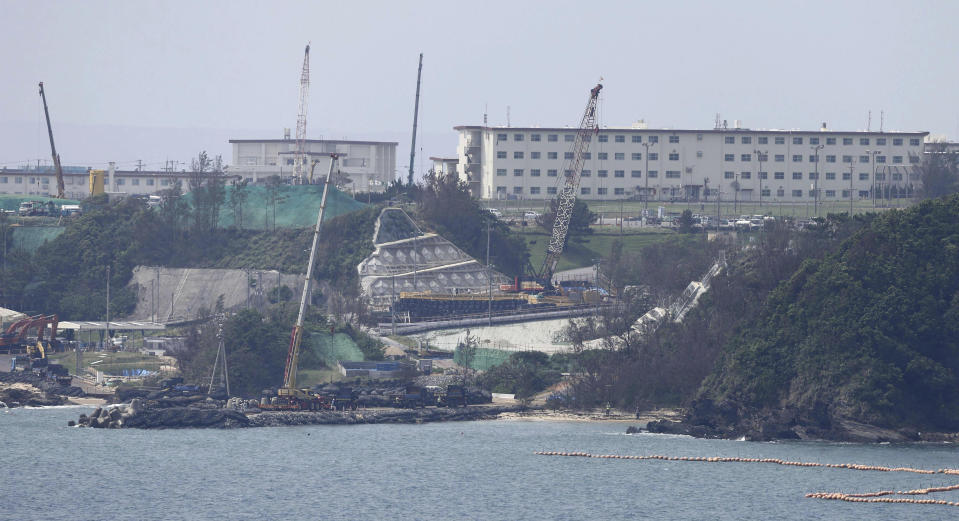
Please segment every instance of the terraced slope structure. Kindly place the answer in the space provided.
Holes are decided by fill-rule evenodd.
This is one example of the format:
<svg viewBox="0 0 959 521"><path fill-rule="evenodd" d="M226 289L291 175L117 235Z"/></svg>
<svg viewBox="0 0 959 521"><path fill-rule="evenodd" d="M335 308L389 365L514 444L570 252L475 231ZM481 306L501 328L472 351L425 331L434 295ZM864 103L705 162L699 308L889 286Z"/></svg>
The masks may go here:
<svg viewBox="0 0 959 521"><path fill-rule="evenodd" d="M487 297L491 277L494 293L499 293L499 285L509 283L509 278L494 270L489 270L480 262L468 255L442 236L432 233L423 233L403 210L398 208L386 208L380 213L375 226L373 240L375 251L357 266L363 295L367 296L375 309L386 310L392 301L414 293L427 293L438 296L447 295L472 295Z"/></svg>

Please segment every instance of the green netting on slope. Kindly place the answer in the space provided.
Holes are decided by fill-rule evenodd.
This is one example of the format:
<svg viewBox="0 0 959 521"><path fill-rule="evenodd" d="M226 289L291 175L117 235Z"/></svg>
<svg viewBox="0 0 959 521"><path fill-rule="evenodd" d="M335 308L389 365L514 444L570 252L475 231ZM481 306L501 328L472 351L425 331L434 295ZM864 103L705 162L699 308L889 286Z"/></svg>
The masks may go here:
<svg viewBox="0 0 959 521"><path fill-rule="evenodd" d="M65 204L73 205L80 204L80 201L69 199L59 199L34 195L16 195L4 194L0 196L0 209L17 211L19 207L20 203L26 201L40 201L44 203L53 202L58 206Z"/></svg>
<svg viewBox="0 0 959 521"><path fill-rule="evenodd" d="M270 230L277 228L300 228L314 226L322 199L323 185L281 185L275 189L275 210L273 201L274 193L270 187L252 185L245 188L246 198L238 208L235 219L231 201L235 188L227 185L225 200L220 211L219 227L225 228L241 224L243 229ZM365 207L365 204L353 199L348 195L331 187L328 194L324 221ZM191 193L186 193L183 199L193 207L193 197Z"/></svg>
<svg viewBox="0 0 959 521"><path fill-rule="evenodd" d="M363 361L364 357L362 351L358 348L356 343L348 335L341 333L337 333L331 338L330 334L325 334L321 332L312 332L309 337L306 343L310 349L312 349L319 359L323 361L328 367L336 367L337 361Z"/></svg>
<svg viewBox="0 0 959 521"><path fill-rule="evenodd" d="M32 253L46 242L54 240L58 236L65 230L65 226L18 226L14 227L10 227L8 233L12 233L8 247L14 250L20 250Z"/></svg>
<svg viewBox="0 0 959 521"><path fill-rule="evenodd" d="M484 348L477 348L472 362L470 365L473 370L485 371L492 367L505 363L513 352L503 350ZM461 349L458 346L454 353L454 362L461 366L463 365Z"/></svg>

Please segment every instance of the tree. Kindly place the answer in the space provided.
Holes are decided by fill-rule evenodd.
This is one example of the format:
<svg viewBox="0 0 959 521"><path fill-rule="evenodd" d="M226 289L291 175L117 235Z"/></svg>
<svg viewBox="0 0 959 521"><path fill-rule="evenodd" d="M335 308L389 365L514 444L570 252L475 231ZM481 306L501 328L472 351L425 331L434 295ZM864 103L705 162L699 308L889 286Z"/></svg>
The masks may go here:
<svg viewBox="0 0 959 521"><path fill-rule="evenodd" d="M933 143L931 153L926 154L919 168L920 177L922 182L922 193L925 198L937 198L959 191L959 171L956 170L959 163L959 153L948 151L945 143Z"/></svg>
<svg viewBox="0 0 959 521"><path fill-rule="evenodd" d="M279 190L283 183L283 181L281 177L277 175L273 175L267 178L266 183L269 192L269 196L267 200L268 205L272 206L273 225L272 228L275 233L276 229L276 207L279 197ZM267 221L269 218L269 210L265 214ZM268 226L269 222L264 224Z"/></svg>
<svg viewBox="0 0 959 521"><path fill-rule="evenodd" d="M687 209L683 211L678 220L679 228L679 233L692 233L693 229L692 229L694 222L691 210Z"/></svg>
<svg viewBox="0 0 959 521"><path fill-rule="evenodd" d="M234 226L241 229L243 228L243 209L246 201L249 195L247 188L249 183L249 179L243 179L239 181L233 180L232 185L233 189L230 198L230 204L233 214Z"/></svg>
<svg viewBox="0 0 959 521"><path fill-rule="evenodd" d="M566 244L572 237L592 234L593 231L590 225L595 223L598 218L598 214L590 211L586 203L580 199L576 199L571 215L566 240ZM537 223L551 234L554 226L558 204L558 199L552 199L550 203L549 209L537 219Z"/></svg>
<svg viewBox="0 0 959 521"><path fill-rule="evenodd" d="M467 328L464 340L458 344L456 349L459 351L459 358L464 369L464 384L468 386L472 369L472 365L475 359L477 351L478 343L475 335L471 335Z"/></svg>
<svg viewBox="0 0 959 521"><path fill-rule="evenodd" d="M225 199L224 167L221 155L210 159L205 150L201 151L196 158L192 160L189 181L190 190L193 195L194 209L194 216L193 228L194 232L215 231L218 226L220 209Z"/></svg>

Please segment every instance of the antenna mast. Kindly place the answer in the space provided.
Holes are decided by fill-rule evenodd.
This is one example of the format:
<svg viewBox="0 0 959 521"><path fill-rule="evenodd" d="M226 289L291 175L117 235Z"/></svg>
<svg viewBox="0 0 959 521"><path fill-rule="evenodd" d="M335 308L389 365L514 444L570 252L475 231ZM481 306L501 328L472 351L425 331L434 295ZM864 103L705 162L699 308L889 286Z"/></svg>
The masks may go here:
<svg viewBox="0 0 959 521"><path fill-rule="evenodd" d="M305 146L307 114L309 91L309 58L310 44L308 43L305 49L304 59L301 74L299 96L299 106L295 138L296 140L296 146L294 162L294 170L295 182L302 183L304 178L303 173L303 168L305 161Z"/></svg>
<svg viewBox="0 0 959 521"><path fill-rule="evenodd" d="M410 158L408 176L408 184L412 185L413 181L416 135L417 131L418 109L420 93L423 53L420 53L419 58L416 93L415 97L414 114L412 137Z"/></svg>

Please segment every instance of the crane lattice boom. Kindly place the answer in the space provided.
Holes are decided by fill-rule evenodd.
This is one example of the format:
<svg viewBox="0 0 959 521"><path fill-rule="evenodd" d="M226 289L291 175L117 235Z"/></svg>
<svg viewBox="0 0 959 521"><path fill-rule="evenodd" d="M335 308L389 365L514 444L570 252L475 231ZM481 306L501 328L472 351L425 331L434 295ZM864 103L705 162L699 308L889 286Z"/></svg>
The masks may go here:
<svg viewBox="0 0 959 521"><path fill-rule="evenodd" d="M597 84L590 92L590 96L571 149L572 157L565 171L566 175L563 191L559 194L556 215L541 274L544 284L550 286L553 273L564 248L568 231L571 216L576 200L576 192L579 187L585 156L594 133L598 131L596 124L596 107L602 84Z"/></svg>
<svg viewBox="0 0 959 521"><path fill-rule="evenodd" d="M62 168L59 155L56 151L54 141L50 119L44 89L43 82L39 82L39 93L43 102L43 106L45 115L54 166L57 182L57 199L65 199L64 186L64 181L62 172Z"/></svg>
<svg viewBox="0 0 959 521"><path fill-rule="evenodd" d="M305 146L307 115L309 92L309 57L310 45L308 44L305 49L304 59L301 74L299 94L299 105L296 130L295 136L296 144L294 163L294 174L296 182L300 183L304 180L303 169L305 161Z"/></svg>

